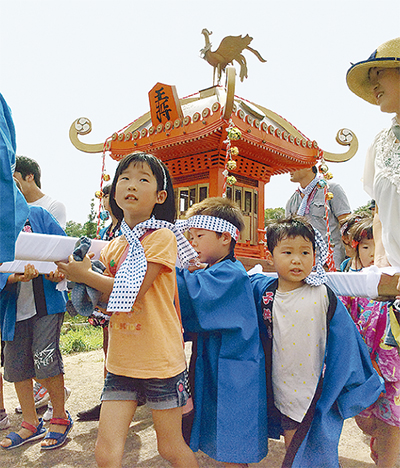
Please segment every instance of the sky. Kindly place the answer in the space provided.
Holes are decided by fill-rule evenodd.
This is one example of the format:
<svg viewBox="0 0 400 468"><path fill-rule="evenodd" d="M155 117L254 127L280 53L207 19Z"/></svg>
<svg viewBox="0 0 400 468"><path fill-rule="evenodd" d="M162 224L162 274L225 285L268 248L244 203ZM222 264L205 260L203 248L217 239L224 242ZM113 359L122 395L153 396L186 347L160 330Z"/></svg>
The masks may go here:
<svg viewBox="0 0 400 468"><path fill-rule="evenodd" d="M363 191L361 179L366 150L379 130L389 126L392 115L381 113L378 107L361 100L347 89L345 78L350 63L365 60L381 44L400 35L400 2L396 0L284 0L223 1L161 0L144 1L102 0L0 0L0 90L12 110L17 136L17 153L36 159L42 168L42 189L44 193L63 202L67 209L67 219L82 223L86 221L90 208L90 201L100 186L102 155L83 153L76 149L69 140L69 128L76 118L87 117L92 121L93 131L80 139L87 143L102 143L115 132L149 111L148 92L158 82L175 85L180 99L212 85L212 67L200 57L199 51L204 45L203 27L211 31L212 50L216 50L221 40L228 35L249 35L254 38L251 44L268 61L262 64L251 52L245 52L248 66L248 79L243 82L237 81L235 94L272 110L285 118L324 150L336 153L346 150L335 142L336 131L344 127L351 129L359 139L359 150L352 160L344 163L327 163L335 179L346 190L352 210L366 204L370 197ZM296 187L285 174L273 177L266 189L265 208L283 207ZM105 170L112 176L117 164L108 156Z"/></svg>

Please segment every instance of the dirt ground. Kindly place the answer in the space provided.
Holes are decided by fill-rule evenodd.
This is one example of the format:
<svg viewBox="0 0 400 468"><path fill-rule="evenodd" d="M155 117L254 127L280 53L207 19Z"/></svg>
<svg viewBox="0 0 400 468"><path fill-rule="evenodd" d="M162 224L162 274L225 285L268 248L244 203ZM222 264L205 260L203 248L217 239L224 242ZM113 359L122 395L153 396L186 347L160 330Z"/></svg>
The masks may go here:
<svg viewBox="0 0 400 468"><path fill-rule="evenodd" d="M11 451L0 450L0 468L49 468L53 467L68 468L76 467L95 468L94 448L97 432L97 422L82 422L76 421L76 412L90 408L98 403L103 383L103 354L101 350L85 353L81 353L64 357L66 385L73 390L67 403L67 407L75 421L67 444L62 448L52 451L40 452L40 441L24 445ZM144 406L139 408L132 423L126 443L123 464L124 468L133 467L159 468L171 466L158 455L155 436L150 411ZM369 456L369 441L359 430L353 420L346 420L339 448L340 462L343 468L365 468L375 466ZM284 450L283 441L271 441L269 445L269 455L259 463L249 465L253 468L279 468L283 458ZM11 430L17 430L22 420L22 416L15 413L14 409L17 405L17 399L12 385L5 381L5 405L11 419ZM204 454L199 452L197 456L200 467L222 468L223 464L213 460ZM4 430L0 435L6 435L9 430Z"/></svg>

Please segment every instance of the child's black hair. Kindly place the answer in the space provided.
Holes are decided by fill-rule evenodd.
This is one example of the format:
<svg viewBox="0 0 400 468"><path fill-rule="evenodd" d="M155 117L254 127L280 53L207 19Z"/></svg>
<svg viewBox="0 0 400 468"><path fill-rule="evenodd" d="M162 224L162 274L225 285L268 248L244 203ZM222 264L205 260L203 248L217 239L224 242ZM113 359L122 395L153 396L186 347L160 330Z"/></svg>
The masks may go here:
<svg viewBox="0 0 400 468"><path fill-rule="evenodd" d="M273 254L273 251L279 242L286 238L293 238L298 236L302 236L305 239L310 241L315 252L315 230L306 218L298 215L290 215L289 217L277 219L272 222L267 224L266 229L266 234L267 246L270 253Z"/></svg>
<svg viewBox="0 0 400 468"><path fill-rule="evenodd" d="M165 189L167 193L167 197L164 203L155 205L152 214L157 219L164 220L173 223L175 222L175 206L174 193L171 179L167 168L164 163L154 156L146 153L132 153L121 160L117 167L111 187L109 201L111 209L115 217L120 221L122 221L124 216L123 211L117 204L115 200L115 192L118 179L122 172L126 170L130 164L147 164L155 177L157 182L157 191L164 190L164 178L166 181L166 185Z"/></svg>
<svg viewBox="0 0 400 468"><path fill-rule="evenodd" d="M41 170L39 164L34 159L23 156L16 156L15 167L15 171L20 173L24 181L27 176L31 174L34 176L34 180L36 185L40 190L41 186Z"/></svg>

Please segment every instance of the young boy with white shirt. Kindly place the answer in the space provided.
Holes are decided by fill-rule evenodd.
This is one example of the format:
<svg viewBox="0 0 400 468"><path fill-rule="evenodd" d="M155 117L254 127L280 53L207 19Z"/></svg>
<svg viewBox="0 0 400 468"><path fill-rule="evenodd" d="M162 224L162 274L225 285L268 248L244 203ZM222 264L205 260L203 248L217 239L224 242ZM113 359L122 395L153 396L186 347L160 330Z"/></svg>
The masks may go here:
<svg viewBox="0 0 400 468"><path fill-rule="evenodd" d="M287 453L283 465L301 468L320 466L338 467L338 443L344 419L353 416L373 403L378 397L382 389L382 384L370 361L368 351L347 311L333 293L324 283L326 276L322 267L326 248L320 235L304 217L293 215L267 226L267 259L275 268L279 278L259 274L251 276L254 294L258 310L261 336L266 357L268 404L268 437L277 438L284 434ZM317 273L311 273L316 259Z"/></svg>

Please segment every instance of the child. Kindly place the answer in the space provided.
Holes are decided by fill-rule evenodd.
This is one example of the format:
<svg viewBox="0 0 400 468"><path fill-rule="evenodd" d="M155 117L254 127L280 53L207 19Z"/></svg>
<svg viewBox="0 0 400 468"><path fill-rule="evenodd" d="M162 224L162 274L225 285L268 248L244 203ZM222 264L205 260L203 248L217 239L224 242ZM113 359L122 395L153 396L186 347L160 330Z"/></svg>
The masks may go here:
<svg viewBox="0 0 400 468"><path fill-rule="evenodd" d="M117 219L112 212L110 205L110 196L111 184L108 184L103 187L103 195L102 200L103 210L100 214L103 219L107 220L111 218L110 224L100 230L99 235L100 239L104 240L109 241L121 234L120 229L120 223Z"/></svg>
<svg viewBox="0 0 400 468"><path fill-rule="evenodd" d="M152 411L160 455L171 463L174 467L185 468L197 467L196 457L184 441L181 430L182 409L188 397L185 386L186 367L180 319L174 306L174 292L176 288L175 266L177 253L177 239L172 231L175 209L173 189L167 168L154 156L143 153L127 155L118 165L110 193L110 203L113 212L120 222L123 235L112 240L103 250L100 258L106 267L105 276L93 271L88 257L78 263L71 258L68 264L60 263L59 268L70 280L83 283L102 291L105 297L109 297L107 310L113 312L109 327L109 343L106 366L108 371L102 395L102 405L95 454L98 467L121 467L125 441L139 398L145 398ZM181 234L179 240L190 253L194 252Z"/></svg>
<svg viewBox="0 0 400 468"><path fill-rule="evenodd" d="M352 417L373 403L378 397L382 387L379 377L373 368L366 347L344 307L328 287L323 284L325 275L322 269L326 248L319 233L302 217L294 215L267 226L268 261L275 267L279 279L259 274L251 277L256 302L258 309L263 343L266 354L268 401L268 431L270 437L277 438L283 433L287 452L282 466L304 468L319 466L338 467L338 444L344 418ZM317 244L317 274L310 275L316 255Z"/></svg>
<svg viewBox="0 0 400 468"><path fill-rule="evenodd" d="M225 198L209 198L191 207L186 214L188 219L182 223L189 229L189 238L198 255L199 261L208 264L206 268L190 272L186 270L178 272L178 283L184 329L194 335L190 371L194 370L194 399L195 413L190 446L195 451L200 449L214 459L224 462L226 466L243 466L247 463L256 463L267 455L267 446L265 362L259 335L258 322L249 278L242 264L234 258L234 249L239 233L244 227L243 215L237 205Z"/></svg>
<svg viewBox="0 0 400 468"><path fill-rule="evenodd" d="M40 275L33 265L27 264L23 273L0 273L0 318L2 339L5 341L4 358L5 379L14 383L24 420L19 431L9 433L1 442L1 448L11 450L24 444L45 437L40 446L44 450L53 449L63 446L74 423L65 408L63 364L59 345L60 333L65 310L66 294L57 290L55 283L63 279L61 275L52 272L48 275ZM63 229L48 211L38 206L30 206L28 216L23 231L66 236ZM39 380L48 390L54 406L54 414L50 421L50 428L47 434L42 419L37 417L33 392L33 378Z"/></svg>
<svg viewBox="0 0 400 468"><path fill-rule="evenodd" d="M378 466L389 468L395 466L400 452L400 407L397 403L400 399L400 360L398 347L384 345L385 328L388 314L388 303L373 301L366 298L354 297L340 297L342 301L348 310L367 345L374 366L385 381L385 391L376 402L357 416L356 421L359 427L366 433L371 436L371 457ZM372 217L356 224L349 230L350 240L355 250L352 261L355 266L351 269L358 271L363 268L370 266L374 255L373 232L373 222Z"/></svg>
<svg viewBox="0 0 400 468"><path fill-rule="evenodd" d="M363 218L356 218L349 230L347 232L349 244L351 247L352 251L349 262L342 268L343 262L341 266L341 271L359 271L363 268L366 268L374 264L374 256L375 248L373 236L373 219L371 215Z"/></svg>
<svg viewBox="0 0 400 468"><path fill-rule="evenodd" d="M354 255L354 250L351 244L349 233L350 229L357 223L363 219L370 216L370 214L363 212L359 213L353 213L347 216L344 221L340 228L341 234L341 239L345 249L345 253L347 258L340 264L340 271L349 271L351 263L351 260Z"/></svg>

